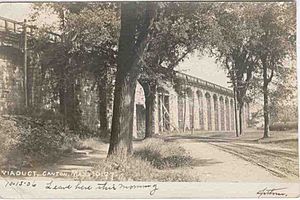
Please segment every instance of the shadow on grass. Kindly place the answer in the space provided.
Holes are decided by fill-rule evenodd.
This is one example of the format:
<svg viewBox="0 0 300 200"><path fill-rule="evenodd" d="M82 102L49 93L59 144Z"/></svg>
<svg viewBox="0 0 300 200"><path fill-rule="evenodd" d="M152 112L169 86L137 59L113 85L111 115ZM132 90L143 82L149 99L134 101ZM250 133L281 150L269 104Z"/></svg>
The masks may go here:
<svg viewBox="0 0 300 200"><path fill-rule="evenodd" d="M216 164L221 163L221 162L214 161L213 159L195 159L188 155L183 154L181 155L175 155L177 154L164 156L159 152L154 150L148 149L141 149L134 152L134 157L137 157L148 162L154 167L158 169L171 169L183 167L189 167L204 166L208 166Z"/></svg>

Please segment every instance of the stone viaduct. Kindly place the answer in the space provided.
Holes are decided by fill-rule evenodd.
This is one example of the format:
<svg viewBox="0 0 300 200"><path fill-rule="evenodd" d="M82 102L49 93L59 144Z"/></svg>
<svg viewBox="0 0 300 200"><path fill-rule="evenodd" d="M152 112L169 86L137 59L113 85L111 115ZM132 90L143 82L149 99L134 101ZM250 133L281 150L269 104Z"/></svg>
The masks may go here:
<svg viewBox="0 0 300 200"><path fill-rule="evenodd" d="M176 77L180 82L181 86L179 90L174 87L174 83L160 82L157 88L155 111L155 133L169 132L218 131L222 132L235 130L235 119L233 91L223 87L183 73L176 72ZM28 80L24 80L25 74L29 72L32 68L26 64L27 60L26 49L29 42L28 38L33 37L35 29L32 27L25 27L23 23L0 17L0 114L6 114L13 113L20 108L24 107L24 100L28 91L24 91L24 86ZM134 137L143 137L145 128L145 96L141 85L137 84L134 113ZM95 93L86 89L84 95L85 103L90 107L82 112L89 121L94 121L93 127L99 126L98 122L93 118L98 118L94 110L98 108L93 99L95 99ZM247 127L247 123L249 118L249 106L247 103L244 110L244 127ZM53 33L49 33L49 42L55 42L59 41L59 35ZM8 54L12 57L8 59Z"/></svg>
<svg viewBox="0 0 300 200"><path fill-rule="evenodd" d="M176 90L171 83L163 83L158 86L157 90L155 112L155 133L166 132L178 132L209 131L235 131L235 117L233 91L224 87L215 84L186 74L177 72L176 74L177 78L181 79L183 84L180 91L176 91ZM137 135L144 130L145 122L144 116L145 108L145 101L142 87L138 84L136 94L136 105L134 115L134 128ZM248 127L249 111L249 104L245 104L244 114L243 118L244 128Z"/></svg>

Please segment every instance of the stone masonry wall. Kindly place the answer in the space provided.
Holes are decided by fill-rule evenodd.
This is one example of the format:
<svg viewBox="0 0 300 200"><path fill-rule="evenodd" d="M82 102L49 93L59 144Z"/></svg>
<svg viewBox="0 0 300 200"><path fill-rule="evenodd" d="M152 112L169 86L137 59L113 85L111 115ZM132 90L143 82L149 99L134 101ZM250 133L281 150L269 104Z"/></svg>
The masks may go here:
<svg viewBox="0 0 300 200"><path fill-rule="evenodd" d="M10 62L6 59L2 57L1 59L0 57L0 113L3 114L18 113L23 107L24 98L23 85L23 74L19 66L16 65Z"/></svg>

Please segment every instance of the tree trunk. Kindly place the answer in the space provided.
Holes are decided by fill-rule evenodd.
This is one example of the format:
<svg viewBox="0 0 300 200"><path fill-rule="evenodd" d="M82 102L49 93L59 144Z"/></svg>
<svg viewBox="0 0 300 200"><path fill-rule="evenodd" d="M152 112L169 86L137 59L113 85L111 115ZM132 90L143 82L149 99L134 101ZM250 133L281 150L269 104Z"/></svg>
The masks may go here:
<svg viewBox="0 0 300 200"><path fill-rule="evenodd" d="M65 99L65 103L66 121L68 125L68 126L71 130L76 131L80 128L80 122L81 124L80 116L79 101L77 97L77 92L79 89L79 84L77 83L76 82L75 78L72 77L66 81L67 85L66 86Z"/></svg>
<svg viewBox="0 0 300 200"><path fill-rule="evenodd" d="M126 155L131 153L132 149L133 125L134 101L136 85L141 66L139 63L141 57L142 57L147 45L149 28L155 15L154 4L147 3L146 9L143 15L138 14L139 7L137 2L121 2L121 28L120 32L118 54L116 78L114 96L113 115L109 150L108 152L108 156L112 154ZM144 22L141 25L140 22Z"/></svg>
<svg viewBox="0 0 300 200"><path fill-rule="evenodd" d="M235 125L236 137L240 136L239 135L238 124L238 118L237 115L238 117L237 110L237 104L236 100L237 102L236 97L236 90L234 86L234 105L235 119Z"/></svg>
<svg viewBox="0 0 300 200"><path fill-rule="evenodd" d="M156 88L156 83L152 84L148 82L141 82L141 84L144 90L145 96L146 115L145 132L145 138L149 138L153 136L155 132L155 106Z"/></svg>
<svg viewBox="0 0 300 200"><path fill-rule="evenodd" d="M107 137L108 135L108 102L107 93L109 92L107 86L108 82L107 78L107 74L105 74L98 82L98 90L99 108L99 112L100 130L100 137Z"/></svg>
<svg viewBox="0 0 300 200"><path fill-rule="evenodd" d="M134 99L135 93L136 84L136 80L128 78L128 76L124 76L124 74L120 72L117 72L116 83L114 97L113 115L112 122L112 126L110 142L109 150L108 154L125 154L131 153L132 144L133 126Z"/></svg>
<svg viewBox="0 0 300 200"><path fill-rule="evenodd" d="M108 156L112 154L125 155L130 154L132 149L133 120L134 104L134 99L137 77L139 69L138 69L136 61L137 57L137 50L135 46L136 40L136 32L138 17L137 12L138 8L137 7L136 2L121 3L121 28L119 42L119 46L116 77L114 96L113 115L109 150L108 152Z"/></svg>
<svg viewBox="0 0 300 200"><path fill-rule="evenodd" d="M267 68L266 63L265 65L263 61L263 81L264 79L263 87L264 105L263 104L264 118L264 133L263 137L265 138L268 138L269 136L269 113L268 96L268 83L269 83L267 75Z"/></svg>
<svg viewBox="0 0 300 200"><path fill-rule="evenodd" d="M63 117L63 122L65 126L67 125L70 129L75 131L79 129L80 123L80 118L79 99L77 98L77 94L80 89L79 85L76 80L76 79L77 78L72 75L67 76L65 75L69 72L66 72L67 68L68 67L64 66L59 70L59 87L58 91L59 95L59 111L60 113ZM71 64L71 60L69 60L69 64Z"/></svg>
<svg viewBox="0 0 300 200"><path fill-rule="evenodd" d="M186 95L184 92L184 106L183 121L183 132L185 132L186 128L186 111L187 110L186 106L187 108L186 103Z"/></svg>
<svg viewBox="0 0 300 200"><path fill-rule="evenodd" d="M243 105L240 105L239 108L239 134L242 135L243 133Z"/></svg>
<svg viewBox="0 0 300 200"><path fill-rule="evenodd" d="M62 66L59 70L58 72L59 76L58 87L59 105L59 112L63 117L63 124L66 125L66 111L65 107L66 105L65 100L65 87L66 83L65 76L64 72L65 66Z"/></svg>

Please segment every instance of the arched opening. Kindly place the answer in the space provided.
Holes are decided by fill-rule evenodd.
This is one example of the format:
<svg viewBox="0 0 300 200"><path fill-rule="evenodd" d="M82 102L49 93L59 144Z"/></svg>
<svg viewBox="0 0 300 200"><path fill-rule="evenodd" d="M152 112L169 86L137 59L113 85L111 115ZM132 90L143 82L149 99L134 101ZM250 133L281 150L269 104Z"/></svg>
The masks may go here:
<svg viewBox="0 0 300 200"><path fill-rule="evenodd" d="M203 95L201 91L197 91L198 103L199 111L198 109L199 115L199 124L200 130L204 130L204 122L203 107Z"/></svg>
<svg viewBox="0 0 300 200"><path fill-rule="evenodd" d="M208 130L212 130L212 114L211 101L211 97L209 93L207 93L205 94L207 106L207 120Z"/></svg>
<svg viewBox="0 0 300 200"><path fill-rule="evenodd" d="M215 130L219 130L219 112L218 103L218 99L216 94L213 95L214 106L214 110L215 126Z"/></svg>
<svg viewBox="0 0 300 200"><path fill-rule="evenodd" d="M143 88L141 85L142 84L137 83L135 94L135 111L134 115L135 119L135 127L134 127L136 130L135 137L139 138L143 138L145 137L146 123L146 115L145 98L144 99L145 94ZM91 93L89 89L88 92L89 95ZM100 125L101 127L101 123L100 121ZM99 109L101 109L100 107Z"/></svg>
<svg viewBox="0 0 300 200"><path fill-rule="evenodd" d="M220 116L221 126L221 130L224 131L225 129L225 117L224 104L224 100L222 96L221 96L219 100L220 102Z"/></svg>
<svg viewBox="0 0 300 200"><path fill-rule="evenodd" d="M227 97L226 97L225 101L226 115L226 130L229 131L230 129L230 114L229 105L229 101Z"/></svg>
<svg viewBox="0 0 300 200"><path fill-rule="evenodd" d="M160 132L169 131L170 129L170 124L169 99L169 92L164 89L160 87L157 89L158 101L158 114L159 130Z"/></svg>

